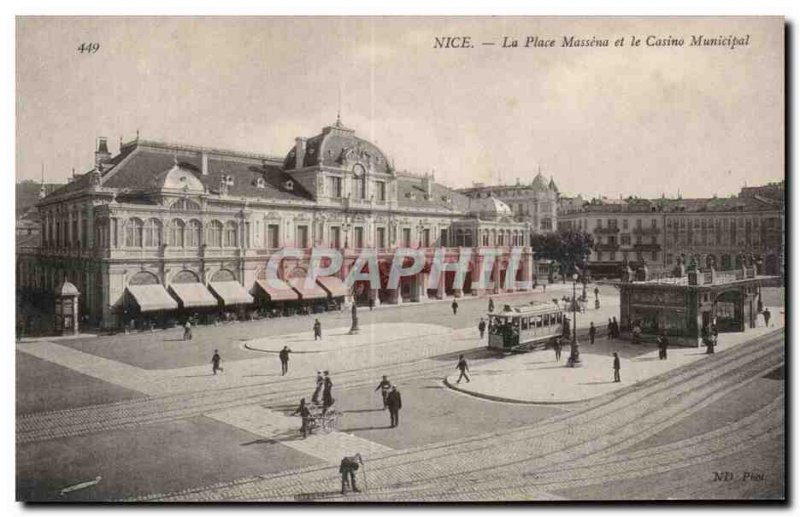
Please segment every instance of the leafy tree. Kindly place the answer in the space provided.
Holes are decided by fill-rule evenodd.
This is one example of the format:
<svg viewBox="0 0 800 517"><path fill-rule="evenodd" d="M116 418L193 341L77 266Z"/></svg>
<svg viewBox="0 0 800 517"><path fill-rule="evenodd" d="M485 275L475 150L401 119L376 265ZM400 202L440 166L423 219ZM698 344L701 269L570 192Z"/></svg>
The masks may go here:
<svg viewBox="0 0 800 517"><path fill-rule="evenodd" d="M537 234L532 236L531 245L533 249L535 260L551 260L558 264L559 274L563 276L571 274L577 270L583 271L587 265L587 259L594 246L594 239L592 235L583 231L563 230L557 233Z"/></svg>

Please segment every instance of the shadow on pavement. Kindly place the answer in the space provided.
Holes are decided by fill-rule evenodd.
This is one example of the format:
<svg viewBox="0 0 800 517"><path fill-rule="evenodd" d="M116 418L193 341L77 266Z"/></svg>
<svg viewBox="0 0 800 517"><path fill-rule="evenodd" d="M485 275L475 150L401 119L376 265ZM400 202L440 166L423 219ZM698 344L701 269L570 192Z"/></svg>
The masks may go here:
<svg viewBox="0 0 800 517"><path fill-rule="evenodd" d="M342 411L342 413L362 413L380 411L384 411L384 409L382 408L372 408L368 409L364 409L346 410Z"/></svg>
<svg viewBox="0 0 800 517"><path fill-rule="evenodd" d="M472 360L490 358L497 358L502 357L495 352L483 347L448 353L431 357L431 359L438 361L447 362L454 361L452 362L458 361L460 355L464 355L465 359Z"/></svg>
<svg viewBox="0 0 800 517"><path fill-rule="evenodd" d="M393 428L389 425L384 426L379 426L361 427L342 429L338 430L341 432L350 433L359 431L378 430L385 429L389 429Z"/></svg>

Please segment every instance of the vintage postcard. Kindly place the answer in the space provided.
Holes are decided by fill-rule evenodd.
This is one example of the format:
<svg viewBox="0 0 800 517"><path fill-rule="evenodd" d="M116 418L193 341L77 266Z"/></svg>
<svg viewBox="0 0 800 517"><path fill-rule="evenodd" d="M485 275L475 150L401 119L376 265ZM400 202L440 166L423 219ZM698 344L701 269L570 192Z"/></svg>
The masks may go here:
<svg viewBox="0 0 800 517"><path fill-rule="evenodd" d="M16 18L16 499L25 502L345 502L783 501L786 497L785 288L785 20L781 17L21 17Z"/></svg>

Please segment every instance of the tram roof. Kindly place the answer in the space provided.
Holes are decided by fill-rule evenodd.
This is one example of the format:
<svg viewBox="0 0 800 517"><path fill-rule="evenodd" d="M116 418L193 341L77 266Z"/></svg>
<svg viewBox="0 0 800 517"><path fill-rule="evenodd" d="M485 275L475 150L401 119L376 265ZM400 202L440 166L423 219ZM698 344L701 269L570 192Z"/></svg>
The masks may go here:
<svg viewBox="0 0 800 517"><path fill-rule="evenodd" d="M537 302L533 304L524 304L512 306L506 306L511 310L505 310L494 312L488 313L493 316L532 316L542 314L557 312L562 312L562 309L554 304L550 303Z"/></svg>

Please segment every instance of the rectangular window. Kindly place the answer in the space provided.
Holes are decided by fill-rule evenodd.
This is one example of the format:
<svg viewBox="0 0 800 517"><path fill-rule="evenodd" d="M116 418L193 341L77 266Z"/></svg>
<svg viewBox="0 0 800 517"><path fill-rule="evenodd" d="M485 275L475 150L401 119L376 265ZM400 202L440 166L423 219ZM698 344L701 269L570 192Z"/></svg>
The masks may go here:
<svg viewBox="0 0 800 517"><path fill-rule="evenodd" d="M381 202L385 202L386 200L386 183L381 181L377 181L376 184L377 201Z"/></svg>
<svg viewBox="0 0 800 517"><path fill-rule="evenodd" d="M612 235L608 236L608 241L607 241L609 245L616 245L616 237Z"/></svg>
<svg viewBox="0 0 800 517"><path fill-rule="evenodd" d="M305 248L309 247L308 244L308 235L309 227L306 225L301 225L297 227L296 234L296 246L299 248Z"/></svg>
<svg viewBox="0 0 800 517"><path fill-rule="evenodd" d="M439 245L443 247L447 247L449 245L448 238L448 232L446 229L442 229L441 231L440 229L440 236Z"/></svg>
<svg viewBox="0 0 800 517"><path fill-rule="evenodd" d="M422 246L428 248L426 247L430 247L430 229L425 228L427 229L423 229L422 234Z"/></svg>
<svg viewBox="0 0 800 517"><path fill-rule="evenodd" d="M657 221L656 219L652 219L651 222L651 227L655 229L656 227L657 229Z"/></svg>
<svg viewBox="0 0 800 517"><path fill-rule="evenodd" d="M381 248L386 248L386 229L381 227L376 229L376 247Z"/></svg>
<svg viewBox="0 0 800 517"><path fill-rule="evenodd" d="M636 222L636 228L641 229L642 227L642 221L641 219L637 219Z"/></svg>
<svg viewBox="0 0 800 517"><path fill-rule="evenodd" d="M601 262L603 261L603 252L599 251L597 253L597 260Z"/></svg>
<svg viewBox="0 0 800 517"><path fill-rule="evenodd" d="M411 246L411 229L409 228L403 228L402 231L402 246L408 248L412 247Z"/></svg>
<svg viewBox="0 0 800 517"><path fill-rule="evenodd" d="M355 198L360 200L364 200L366 196L365 179L363 176L359 177L354 177L354 190Z"/></svg>
<svg viewBox="0 0 800 517"><path fill-rule="evenodd" d="M631 238L630 234L621 234L620 239L621 245L630 245L631 243Z"/></svg>
<svg viewBox="0 0 800 517"><path fill-rule="evenodd" d="M272 249L276 249L280 247L279 238L279 225L275 224L269 224L267 227L267 247Z"/></svg>
<svg viewBox="0 0 800 517"><path fill-rule="evenodd" d="M622 224L622 228L626 230L628 229L629 222L627 219L623 219Z"/></svg>
<svg viewBox="0 0 800 517"><path fill-rule="evenodd" d="M342 198L342 179L338 177L328 177L329 189L329 193L330 197L335 198Z"/></svg>
<svg viewBox="0 0 800 517"><path fill-rule="evenodd" d="M359 249L364 247L364 227L354 227L354 247Z"/></svg>
<svg viewBox="0 0 800 517"><path fill-rule="evenodd" d="M657 251L653 251L652 254L652 259L653 261L657 261L658 259L658 253Z"/></svg>
<svg viewBox="0 0 800 517"><path fill-rule="evenodd" d="M609 254L609 260L614 261L616 260L616 253L615 251L611 251Z"/></svg>
<svg viewBox="0 0 800 517"><path fill-rule="evenodd" d="M341 249L341 231L340 227L336 226L332 226L330 229L330 238L329 242L331 248L336 249Z"/></svg>

